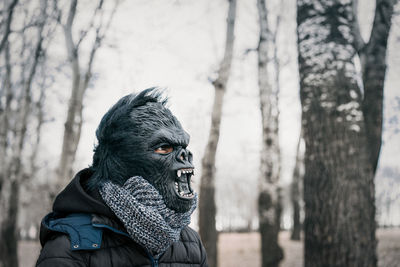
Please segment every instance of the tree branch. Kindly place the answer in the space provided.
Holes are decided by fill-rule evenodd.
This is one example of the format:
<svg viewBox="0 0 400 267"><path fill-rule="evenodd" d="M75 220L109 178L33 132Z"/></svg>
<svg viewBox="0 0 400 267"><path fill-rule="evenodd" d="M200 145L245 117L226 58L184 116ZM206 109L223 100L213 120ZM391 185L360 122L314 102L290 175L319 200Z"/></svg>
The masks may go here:
<svg viewBox="0 0 400 267"><path fill-rule="evenodd" d="M11 31L11 24L13 16L14 9L18 2L18 0L13 0L8 9L8 16L6 22L5 31L2 39L0 43L0 54L3 49L6 42Z"/></svg>
<svg viewBox="0 0 400 267"><path fill-rule="evenodd" d="M103 4L104 1L102 0L100 0L98 5L95 10L91 19L89 25L86 30L82 30L80 33L80 37L76 45L77 49L79 47L81 43L85 38L86 37L88 32L94 27L94 22L97 15L99 11L101 11Z"/></svg>
<svg viewBox="0 0 400 267"><path fill-rule="evenodd" d="M374 19L370 39L364 50L363 57L361 57L362 71L364 90L364 97L362 103L362 107L366 128L366 132L370 157L370 161L374 174L376 171L381 147L382 137L384 88L386 69L386 61L387 47L394 7L398 0L376 0L376 6Z"/></svg>
<svg viewBox="0 0 400 267"><path fill-rule="evenodd" d="M351 26L354 38L354 44L353 44L360 57L366 44L363 39L361 33L359 24L357 10L358 12L358 0L353 0L353 7L352 9L353 13L353 17L352 24Z"/></svg>
<svg viewBox="0 0 400 267"><path fill-rule="evenodd" d="M68 13L68 17L66 22L63 26L68 56L70 61L71 61L72 67L73 75L75 78L80 75L79 59L78 52L78 48L75 44L73 40L72 31L72 27L74 19L76 12L77 4L77 0L72 0L70 6L69 12ZM77 80L79 80L78 77Z"/></svg>
<svg viewBox="0 0 400 267"><path fill-rule="evenodd" d="M97 50L101 45L104 38L110 26L114 16L117 8L119 4L119 0L116 0L113 9L105 26L103 26L103 18L100 20L100 24L97 27L95 31L96 32L95 36L95 40L91 50L89 58L87 71L86 71L84 80L82 88L87 88L92 74L92 68L95 55ZM103 0L100 0L100 1L95 13L97 13L102 10L103 2ZM101 33L101 31L103 27L103 31ZM103 13L102 16L103 17Z"/></svg>
<svg viewBox="0 0 400 267"><path fill-rule="evenodd" d="M391 26L391 20L393 15L394 9L395 4L398 3L398 0L376 0L376 7L374 20L373 25L371 32L370 39L367 45L369 49L375 47L381 43L386 44L388 39Z"/></svg>
<svg viewBox="0 0 400 267"><path fill-rule="evenodd" d="M226 86L229 75L231 65L233 56L234 33L234 27L236 15L236 1L232 0L229 0L230 2L228 13L227 24L227 32L225 46L225 51L224 56L219 69L217 79L213 83L216 89L220 87L224 91Z"/></svg>

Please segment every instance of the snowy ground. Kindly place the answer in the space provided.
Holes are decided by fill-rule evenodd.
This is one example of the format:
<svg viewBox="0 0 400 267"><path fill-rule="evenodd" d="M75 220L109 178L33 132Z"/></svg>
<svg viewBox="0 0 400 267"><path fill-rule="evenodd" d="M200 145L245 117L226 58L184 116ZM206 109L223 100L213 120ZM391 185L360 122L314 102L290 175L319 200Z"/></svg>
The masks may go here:
<svg viewBox="0 0 400 267"><path fill-rule="evenodd" d="M259 244L259 237L258 233L224 233L220 235L219 250L219 259L220 267L260 267ZM399 266L400 260L400 229L380 229L377 233L379 241L378 245L379 263L379 267L395 267ZM289 232L282 232L280 235L280 243L283 247L285 252L285 258L280 267L301 267L303 259L303 250L302 242L291 241ZM20 266L25 267L29 267L34 266L40 247L36 242L30 242L24 241L20 243Z"/></svg>

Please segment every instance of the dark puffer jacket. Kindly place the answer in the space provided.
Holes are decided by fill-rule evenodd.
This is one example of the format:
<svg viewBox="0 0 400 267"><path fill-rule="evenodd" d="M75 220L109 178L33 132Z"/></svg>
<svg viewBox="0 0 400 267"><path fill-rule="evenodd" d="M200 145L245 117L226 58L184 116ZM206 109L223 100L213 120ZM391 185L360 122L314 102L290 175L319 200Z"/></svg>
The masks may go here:
<svg viewBox="0 0 400 267"><path fill-rule="evenodd" d="M208 267L206 253L198 235L195 231L188 227L182 230L179 241L172 244L157 260L145 249L133 241L126 232L123 226L113 213L101 200L100 196L92 196L86 193L81 185L84 180L89 178L91 174L90 170L86 169L77 174L70 184L57 196L53 206L53 212L49 214L42 220L40 234L40 241L43 248L36 263L36 267L84 267L88 266L99 267L128 267L139 266L180 267L191 266Z"/></svg>

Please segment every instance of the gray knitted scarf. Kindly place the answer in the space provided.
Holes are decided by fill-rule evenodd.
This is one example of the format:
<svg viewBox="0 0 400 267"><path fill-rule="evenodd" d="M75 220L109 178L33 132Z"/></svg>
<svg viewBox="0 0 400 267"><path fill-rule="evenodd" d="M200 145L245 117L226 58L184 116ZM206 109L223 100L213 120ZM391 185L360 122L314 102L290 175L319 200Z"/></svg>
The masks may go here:
<svg viewBox="0 0 400 267"><path fill-rule="evenodd" d="M123 186L116 185L110 182L107 182L101 186L99 191L103 199L124 225L131 238L146 249L156 257L162 253L174 242L179 240L180 233L183 228L190 224L190 216L196 207L197 201L197 194L195 198L194 204L188 212L183 213L179 213L171 209L167 208L162 197L156 189L146 180L138 175L127 180Z"/></svg>

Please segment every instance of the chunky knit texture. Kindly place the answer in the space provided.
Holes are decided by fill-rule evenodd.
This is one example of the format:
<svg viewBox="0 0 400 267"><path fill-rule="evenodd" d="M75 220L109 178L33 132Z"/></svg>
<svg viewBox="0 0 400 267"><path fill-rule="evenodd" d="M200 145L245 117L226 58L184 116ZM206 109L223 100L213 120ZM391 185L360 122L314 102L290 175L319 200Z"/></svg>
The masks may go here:
<svg viewBox="0 0 400 267"><path fill-rule="evenodd" d="M197 199L197 194L192 208L188 212L180 213L166 207L164 200L157 190L146 180L139 176L135 176L128 179L122 187L107 181L100 189L100 193L103 199L124 225L127 231L133 240L145 248L156 257L162 253L174 242L178 241L181 230L185 227L190 224L190 217L196 207Z"/></svg>

